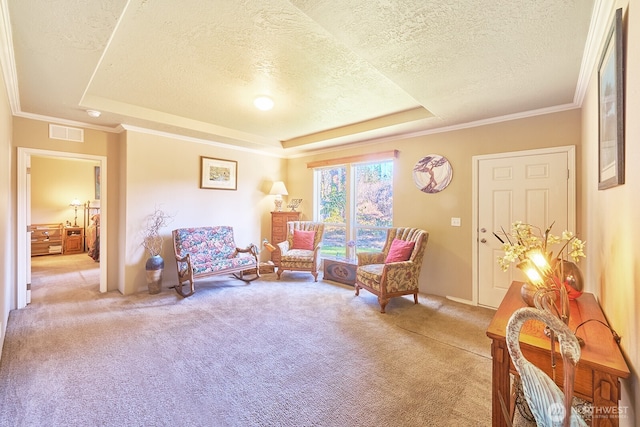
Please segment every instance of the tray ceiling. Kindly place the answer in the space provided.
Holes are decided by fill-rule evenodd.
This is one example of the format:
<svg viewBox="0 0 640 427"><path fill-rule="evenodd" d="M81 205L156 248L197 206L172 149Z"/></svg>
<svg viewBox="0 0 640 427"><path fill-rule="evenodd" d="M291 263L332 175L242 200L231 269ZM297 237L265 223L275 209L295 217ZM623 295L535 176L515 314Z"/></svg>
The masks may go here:
<svg viewBox="0 0 640 427"><path fill-rule="evenodd" d="M11 27L13 62L18 114L56 118L115 129L120 125L151 129L278 153L293 153L403 134L425 131L545 109L576 107L575 101L595 0L449 1L415 0L256 0L121 0L80 2L76 1L4 0ZM261 111L252 106L255 96L268 94L276 104L271 111ZM103 112L99 119L86 116L87 108Z"/></svg>

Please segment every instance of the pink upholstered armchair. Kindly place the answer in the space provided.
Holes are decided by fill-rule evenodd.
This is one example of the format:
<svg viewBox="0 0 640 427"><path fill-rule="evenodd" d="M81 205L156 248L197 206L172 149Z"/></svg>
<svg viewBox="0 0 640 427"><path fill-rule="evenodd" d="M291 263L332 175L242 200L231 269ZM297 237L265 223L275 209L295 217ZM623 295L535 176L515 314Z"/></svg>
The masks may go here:
<svg viewBox="0 0 640 427"><path fill-rule="evenodd" d="M309 271L314 277L314 281L317 281L318 271L320 263L320 250L322 242L324 227L323 223L307 221L291 221L287 223L287 240L276 244L281 252L280 262L277 268L277 275L279 280L283 271L287 270L294 271Z"/></svg>
<svg viewBox="0 0 640 427"><path fill-rule="evenodd" d="M355 293L358 297L360 289L365 289L378 296L378 301L381 308L381 313L385 313L385 307L391 298L410 294L414 294L414 302L418 304L418 294L419 286L418 281L425 249L428 239L428 233L424 230L413 228L392 228L387 231L387 238L382 252L358 254L358 267L356 273Z"/></svg>

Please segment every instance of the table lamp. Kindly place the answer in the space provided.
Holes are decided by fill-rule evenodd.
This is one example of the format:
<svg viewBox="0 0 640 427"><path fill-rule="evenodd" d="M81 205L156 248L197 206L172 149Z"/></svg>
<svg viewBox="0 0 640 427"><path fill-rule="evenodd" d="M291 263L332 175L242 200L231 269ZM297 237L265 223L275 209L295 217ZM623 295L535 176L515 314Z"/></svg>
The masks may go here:
<svg viewBox="0 0 640 427"><path fill-rule="evenodd" d="M74 207L75 214L74 223L73 227L78 227L77 222L77 213L78 207L82 205L83 204L79 201L80 200L76 198L74 199L73 199L69 206L70 206Z"/></svg>
<svg viewBox="0 0 640 427"><path fill-rule="evenodd" d="M275 211L280 212L282 209L282 195L288 195L287 190L283 181L275 181L272 186L271 190L269 194L276 196L274 201L275 207Z"/></svg>

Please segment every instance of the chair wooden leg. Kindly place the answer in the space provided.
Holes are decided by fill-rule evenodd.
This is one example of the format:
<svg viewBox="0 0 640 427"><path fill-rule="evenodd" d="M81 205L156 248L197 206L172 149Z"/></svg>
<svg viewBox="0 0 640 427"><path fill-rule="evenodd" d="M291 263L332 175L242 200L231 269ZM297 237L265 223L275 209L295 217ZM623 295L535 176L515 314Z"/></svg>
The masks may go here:
<svg viewBox="0 0 640 427"><path fill-rule="evenodd" d="M356 284L354 285L355 291L355 296L359 296L360 287Z"/></svg>
<svg viewBox="0 0 640 427"><path fill-rule="evenodd" d="M417 304L418 304L418 293L416 293L418 292L414 293L414 303Z"/></svg>
<svg viewBox="0 0 640 427"><path fill-rule="evenodd" d="M314 282L317 282L318 274L317 272L312 271L311 273L314 277Z"/></svg>
<svg viewBox="0 0 640 427"><path fill-rule="evenodd" d="M283 269L279 268L277 270L277 277L279 281L282 273L282 270Z"/></svg>
<svg viewBox="0 0 640 427"><path fill-rule="evenodd" d="M381 309L381 313L386 313L385 308L389 301L389 299L387 298L378 297L378 301L380 305Z"/></svg>
<svg viewBox="0 0 640 427"><path fill-rule="evenodd" d="M176 286L175 284L174 288L177 292L177 293L183 297L188 297L194 294L195 290L194 283L190 281L190 292L187 293L183 291L183 286L182 282L179 282Z"/></svg>

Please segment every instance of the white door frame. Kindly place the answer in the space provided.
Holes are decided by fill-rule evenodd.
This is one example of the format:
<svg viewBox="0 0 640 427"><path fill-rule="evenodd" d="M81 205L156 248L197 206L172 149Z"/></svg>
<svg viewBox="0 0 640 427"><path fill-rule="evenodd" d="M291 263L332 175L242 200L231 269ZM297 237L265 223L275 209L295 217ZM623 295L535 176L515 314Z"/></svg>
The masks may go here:
<svg viewBox="0 0 640 427"><path fill-rule="evenodd" d="M478 253L479 249L478 234L478 198L480 197L478 185L479 185L478 173L480 161L512 157L517 157L529 155L538 155L558 153L567 153L569 174L567 184L568 196L568 228L572 230L576 229L576 185L575 146L562 146L556 147L510 152L482 155L472 157L472 267L472 305L478 305L479 293L478 266Z"/></svg>
<svg viewBox="0 0 640 427"><path fill-rule="evenodd" d="M107 292L107 226L108 222L107 213L107 158L102 156L18 147L17 168L17 278L15 294L17 298L17 309L24 308L27 304L27 258L28 253L27 228L27 167L31 156L39 156L87 160L99 162L101 178L100 193L101 208L100 229L100 292Z"/></svg>

